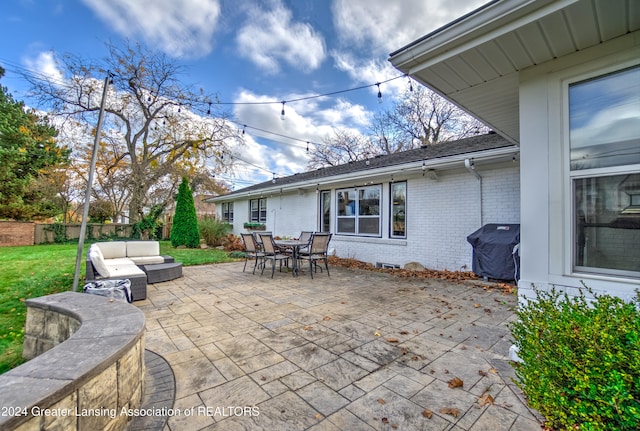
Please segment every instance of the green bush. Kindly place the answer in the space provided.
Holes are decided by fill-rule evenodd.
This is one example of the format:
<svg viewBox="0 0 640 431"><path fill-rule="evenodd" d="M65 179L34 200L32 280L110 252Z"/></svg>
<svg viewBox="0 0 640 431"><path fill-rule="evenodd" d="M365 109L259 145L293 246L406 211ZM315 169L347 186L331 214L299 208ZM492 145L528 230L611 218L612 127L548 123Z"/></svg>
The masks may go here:
<svg viewBox="0 0 640 431"><path fill-rule="evenodd" d="M537 299L521 307L517 313L519 320L512 325L512 333L520 350L518 354L525 363L516 365L517 384L527 396L530 405L546 417L549 426L555 429L570 430L639 430L640 424L640 296L630 303L608 295L599 295L587 289L594 299L587 299L583 291L575 298L553 290L549 292L537 291Z"/></svg>
<svg viewBox="0 0 640 431"><path fill-rule="evenodd" d="M221 245L223 240L233 227L229 224L218 220L214 217L206 216L199 219L198 225L201 238L205 240L206 244L210 246L217 246Z"/></svg>
<svg viewBox="0 0 640 431"><path fill-rule="evenodd" d="M170 240L173 247L177 247L183 245L189 248L195 248L199 246L200 236L199 237L198 223L193 196L191 189L186 178L183 179L180 185L176 201L176 208L170 235Z"/></svg>

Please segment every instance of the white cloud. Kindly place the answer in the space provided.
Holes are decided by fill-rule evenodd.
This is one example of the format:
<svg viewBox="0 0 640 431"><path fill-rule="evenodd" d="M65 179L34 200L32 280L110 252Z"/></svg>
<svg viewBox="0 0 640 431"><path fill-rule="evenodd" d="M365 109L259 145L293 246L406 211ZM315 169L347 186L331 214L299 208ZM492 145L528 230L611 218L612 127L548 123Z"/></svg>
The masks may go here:
<svg viewBox="0 0 640 431"><path fill-rule="evenodd" d="M268 166L278 177L305 171L309 156L306 147L308 141L310 150L316 145L323 145L324 138L332 135L335 128L340 128L358 132L355 127L367 128L370 120L370 113L362 106L341 98L323 98L306 100L300 103L285 104L285 120L280 119L281 104L258 104L275 101L272 96L255 94L243 89L235 99L234 114L236 121L248 125L245 135L248 146L241 149L244 159L260 166ZM261 175L263 181L267 179L269 174L263 171ZM291 99L303 96L299 95L289 95ZM258 140L269 144L259 144Z"/></svg>
<svg viewBox="0 0 640 431"><path fill-rule="evenodd" d="M53 52L48 51L39 53L35 58L27 59L24 61L27 68L39 75L44 76L51 81L60 85L64 84L64 76L61 70L59 69Z"/></svg>
<svg viewBox="0 0 640 431"><path fill-rule="evenodd" d="M334 0L332 7L335 27L343 46L352 46L370 49L374 55L387 54L448 23L468 12L484 4L487 0L401 0L397 1L379 0Z"/></svg>
<svg viewBox="0 0 640 431"><path fill-rule="evenodd" d="M376 59L358 57L346 51L336 51L331 52L336 68L346 73L355 82L366 84L381 82L380 89L384 101L394 100L408 88L408 83L407 79L399 78L388 82L382 82L388 80L403 75L387 61L380 58ZM378 95L378 86L371 86L369 90L374 98Z"/></svg>
<svg viewBox="0 0 640 431"><path fill-rule="evenodd" d="M285 62L290 66L305 72L313 71L318 68L326 57L324 38L308 23L292 22L292 14L280 1L273 1L273 9L265 11L257 6L247 10L248 20L238 32L236 40L239 54L251 61L267 73L275 74L281 69L280 62Z"/></svg>
<svg viewBox="0 0 640 431"><path fill-rule="evenodd" d="M210 53L213 48L213 38L220 15L220 5L219 0L119 0L81 0L103 20L107 22L116 31L126 37L141 37L150 45L174 57L200 57Z"/></svg>

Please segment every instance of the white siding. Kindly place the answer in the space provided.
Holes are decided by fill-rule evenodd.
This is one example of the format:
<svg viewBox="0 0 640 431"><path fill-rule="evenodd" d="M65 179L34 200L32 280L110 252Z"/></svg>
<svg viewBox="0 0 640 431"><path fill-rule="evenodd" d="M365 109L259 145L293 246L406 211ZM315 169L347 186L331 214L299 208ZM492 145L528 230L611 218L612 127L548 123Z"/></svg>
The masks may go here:
<svg viewBox="0 0 640 431"><path fill-rule="evenodd" d="M640 284L638 278L630 278L572 273L570 253L571 249L570 186L568 175L566 128L565 122L566 82L586 76L609 72L637 61L640 56L640 40L637 32L626 36L530 69L521 73L520 91L521 157L522 220L521 225L521 279L519 283L519 293L524 297L531 297L535 295L533 288L548 288L552 286L562 289L571 295L577 293L582 286L586 285L595 290L630 299Z"/></svg>

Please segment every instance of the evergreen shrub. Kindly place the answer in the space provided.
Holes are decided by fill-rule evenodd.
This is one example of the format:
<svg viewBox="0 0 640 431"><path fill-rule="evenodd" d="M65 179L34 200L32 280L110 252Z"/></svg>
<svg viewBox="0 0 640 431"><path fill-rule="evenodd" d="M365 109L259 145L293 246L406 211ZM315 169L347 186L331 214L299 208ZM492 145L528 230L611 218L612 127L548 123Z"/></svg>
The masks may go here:
<svg viewBox="0 0 640 431"><path fill-rule="evenodd" d="M200 238L198 223L192 191L186 178L183 178L178 191L175 213L171 229L170 240L173 247L184 246L188 248L195 248L199 246Z"/></svg>
<svg viewBox="0 0 640 431"><path fill-rule="evenodd" d="M640 295L632 302L626 302L619 298L608 295L601 295L586 289L593 298L588 300L582 289L579 296L570 297L553 289L549 292L537 290L537 300L531 300L517 311L518 321L512 325L512 332L519 350L518 355L524 362L516 365L517 383L527 397L530 405L544 415L552 429L601 431L618 430L639 430L640 424Z"/></svg>

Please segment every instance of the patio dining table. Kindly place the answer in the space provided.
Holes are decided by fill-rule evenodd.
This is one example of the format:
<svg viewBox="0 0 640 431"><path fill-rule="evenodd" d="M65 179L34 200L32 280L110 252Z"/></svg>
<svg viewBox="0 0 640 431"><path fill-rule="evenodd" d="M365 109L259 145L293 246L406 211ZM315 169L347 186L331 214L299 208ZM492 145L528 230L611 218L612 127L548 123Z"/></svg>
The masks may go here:
<svg viewBox="0 0 640 431"><path fill-rule="evenodd" d="M292 248L292 260L293 258L292 267L292 274L294 277L298 275L299 271L298 264L298 257L300 248L307 246L309 244L308 241L292 240L275 240L276 245L283 248Z"/></svg>

